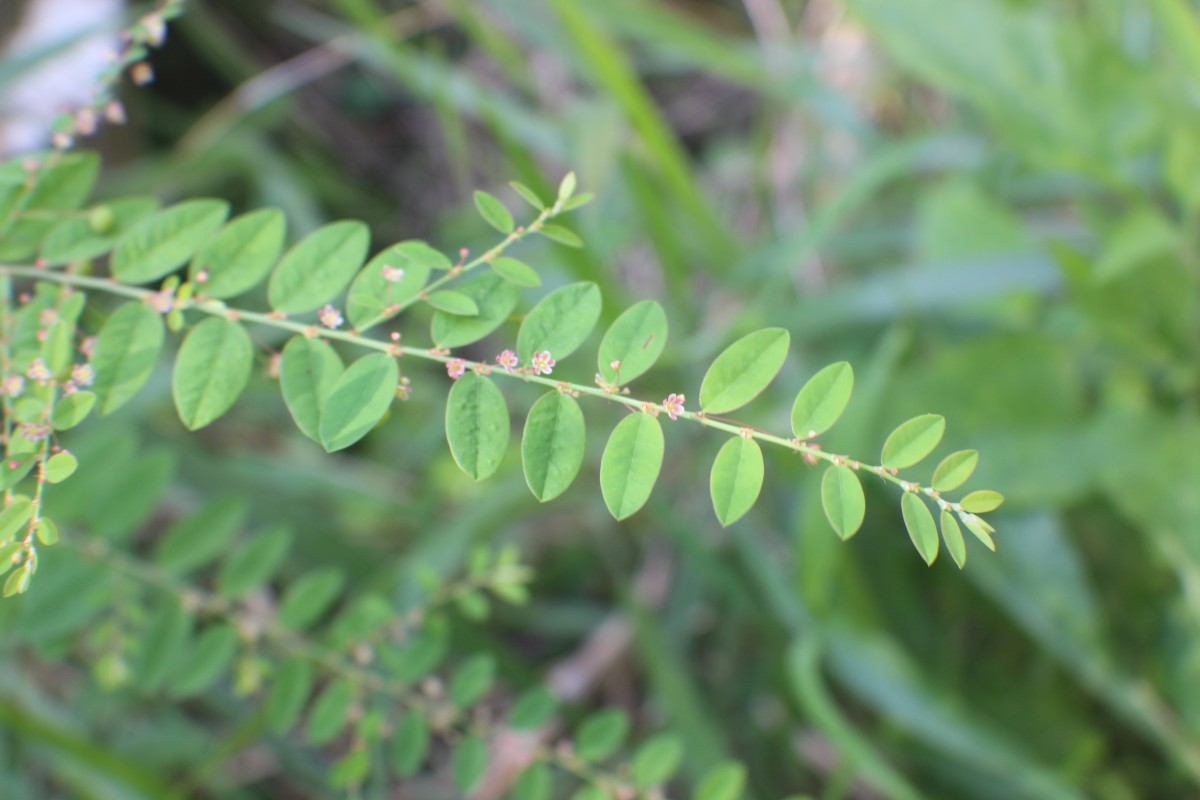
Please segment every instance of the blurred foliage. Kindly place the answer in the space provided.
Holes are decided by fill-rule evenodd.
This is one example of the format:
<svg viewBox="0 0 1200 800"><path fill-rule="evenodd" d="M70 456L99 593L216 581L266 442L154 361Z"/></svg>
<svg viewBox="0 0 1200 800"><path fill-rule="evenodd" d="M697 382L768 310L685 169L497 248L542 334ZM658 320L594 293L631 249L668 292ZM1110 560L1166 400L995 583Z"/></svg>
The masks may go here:
<svg viewBox="0 0 1200 800"><path fill-rule="evenodd" d="M795 346L778 384L753 407L784 430L791 396L817 367L843 358L856 364L859 391L827 448L860 453L913 414L934 411L952 420L943 450L980 449L979 479L1007 494L995 556L972 543L964 573L942 558L929 569L911 550L895 503L869 503L865 530L845 544L829 532L819 505L819 475L786 453L769 454L763 501L727 532L712 521L705 485L719 439L669 430L662 492L636 518L614 524L595 490L599 451L589 454L581 481L545 510L525 494L517 458L481 487L456 472L441 438L442 382L416 368L412 400L350 454L330 461L290 429L274 391L259 383L227 419L196 436L185 433L171 411L167 373L119 416L124 429L75 442L82 462L140 459L165 492L165 506L137 506L147 481L103 475L80 522L138 532L143 549L174 518L228 492L247 496L255 523L285 522L296 532L286 574L337 565L357 588L407 603L417 567L457 575L473 543L517 543L536 571L530 606L497 608L486 625L455 624L454 647L490 650L508 690L530 687L615 610L633 625L632 645L591 701L630 712L636 737L666 727L685 741L679 794L727 757L746 762L747 797L1183 798L1200 787L1200 458L1197 261L1200 182L1200 14L1189 0L744 0L517 0L192 2L155 61L155 85L126 96L132 125L105 133L104 194L219 195L244 208L282 206L297 235L338 217L367 219L377 242L420 236L449 250L486 247L487 231L471 211L470 189L485 185L508 200L508 177L551 194L549 177L572 167L598 199L578 214L585 251L542 244L524 253L554 285L596 280L606 293L605 320L637 298L654 297L668 309L673 341L644 393L697 392L703 368L733 337L767 324L789 328ZM97 654L27 620L109 625L89 600L97 576L60 564L60 588L1 607L0 792L4 797L319 797L326 752L262 734L262 722L221 686L179 706L127 688L109 692L79 668ZM645 568L668 573L662 604L647 606L633 583ZM453 790L432 778L371 796L442 797ZM570 378L588 383L587 367L563 365Z"/></svg>

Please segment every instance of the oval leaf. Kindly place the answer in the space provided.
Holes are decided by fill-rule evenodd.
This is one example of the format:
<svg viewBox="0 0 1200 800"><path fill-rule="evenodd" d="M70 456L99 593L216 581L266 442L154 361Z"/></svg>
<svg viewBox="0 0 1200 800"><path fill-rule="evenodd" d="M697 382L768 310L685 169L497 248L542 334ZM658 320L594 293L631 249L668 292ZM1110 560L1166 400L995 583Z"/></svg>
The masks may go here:
<svg viewBox="0 0 1200 800"><path fill-rule="evenodd" d="M746 776L745 767L739 763L733 762L727 762L710 769L698 785L694 796L694 800L738 800L743 794Z"/></svg>
<svg viewBox="0 0 1200 800"><path fill-rule="evenodd" d="M74 455L65 451L61 451L47 460L44 467L44 478L48 483L55 484L62 482L71 476L78 467L78 461Z"/></svg>
<svg viewBox="0 0 1200 800"><path fill-rule="evenodd" d="M224 674L236 655L238 640L236 632L231 626L221 623L216 623L204 631L196 640L187 654L181 661L181 667L170 683L170 692L177 697L190 697L200 694L211 686Z"/></svg>
<svg viewBox="0 0 1200 800"><path fill-rule="evenodd" d="M624 741L629 731L629 719L624 712L617 710L606 710L595 713L584 720L577 730L574 741L574 755L586 761L600 761L615 753Z"/></svg>
<svg viewBox="0 0 1200 800"><path fill-rule="evenodd" d="M659 421L650 414L638 412L628 415L616 426L607 443L602 458L600 472L601 489L607 508L615 519L622 520L637 512L648 500L661 469L665 448L663 432Z"/></svg>
<svg viewBox="0 0 1200 800"><path fill-rule="evenodd" d="M667 317L661 305L654 300L647 300L636 304L621 314L608 329L601 342L598 354L598 365L601 376L610 384L624 385L645 373L659 358L665 346L668 332Z"/></svg>
<svg viewBox="0 0 1200 800"><path fill-rule="evenodd" d="M855 472L845 465L831 465L823 475L821 491L822 503L827 518L838 536L844 540L854 535L862 525L865 513L865 498L861 484Z"/></svg>
<svg viewBox="0 0 1200 800"><path fill-rule="evenodd" d="M926 414L911 419L898 426L887 438L882 449L881 464L886 467L900 469L914 465L926 457L936 448L944 433L946 425L944 417L934 414Z"/></svg>
<svg viewBox="0 0 1200 800"><path fill-rule="evenodd" d="M511 234L515 227L515 223L511 214L500 200L487 192L476 190L474 194L474 202L479 213L487 223L503 234Z"/></svg>
<svg viewBox="0 0 1200 800"><path fill-rule="evenodd" d="M213 199L196 199L177 204L143 219L135 225L115 243L110 268L115 278L126 283L143 283L159 279L184 265L225 221L230 208L226 202Z"/></svg>
<svg viewBox="0 0 1200 800"><path fill-rule="evenodd" d="M455 784L459 791L464 795L468 794L482 778L488 764L488 751L485 741L477 736L471 735L462 740L454 750L451 759L451 769Z"/></svg>
<svg viewBox="0 0 1200 800"><path fill-rule="evenodd" d="M501 326L517 306L520 298L520 288L493 273L485 273L469 279L457 285L457 291L473 300L477 306L478 314L469 318L436 311L431 322L431 337L438 346L451 348L464 346L480 340Z"/></svg>
<svg viewBox="0 0 1200 800"><path fill-rule="evenodd" d="M985 513L995 510L1005 501L1003 495L993 490L978 490L970 493L963 498L960 504L963 509L973 514Z"/></svg>
<svg viewBox="0 0 1200 800"><path fill-rule="evenodd" d="M333 347L322 339L296 336L284 347L280 363L280 380L283 399L295 423L301 432L312 440L320 442L319 425L323 408L333 388L344 371L343 363Z"/></svg>
<svg viewBox="0 0 1200 800"><path fill-rule="evenodd" d="M544 762L535 762L526 768L517 780L510 795L511 800L548 800L551 796L551 778L549 770Z"/></svg>
<svg viewBox="0 0 1200 800"><path fill-rule="evenodd" d="M253 351L251 340L241 325L221 317L212 317L201 322L189 332L180 348L174 368L172 386L175 403L180 418L189 430L196 430L209 424L227 412L245 388L251 374Z"/></svg>
<svg viewBox="0 0 1200 800"><path fill-rule="evenodd" d="M457 291L444 290L433 292L424 299L430 306L444 313L459 316L477 316L479 312L479 307L471 298Z"/></svg>
<svg viewBox="0 0 1200 800"><path fill-rule="evenodd" d="M393 768L400 777L409 777L416 773L424 760L429 746L430 736L429 727L423 715L417 711L409 711L403 716L394 733L391 751Z"/></svg>
<svg viewBox="0 0 1200 800"><path fill-rule="evenodd" d="M792 409L792 428L794 436L803 439L811 438L828 430L841 417L851 397L854 381L853 369L848 362L837 362L822 369L808 380L797 396Z"/></svg>
<svg viewBox="0 0 1200 800"><path fill-rule="evenodd" d="M787 356L790 340L789 332L780 328L767 328L752 333L738 340L719 355L705 375L700 392L700 405L706 413L721 414L738 408L749 402L766 388L782 368Z"/></svg>
<svg viewBox="0 0 1200 800"><path fill-rule="evenodd" d="M347 300L347 315L352 325L359 331L365 330L372 325L390 318L419 294L427 283L431 270L427 265L407 257L404 249L397 245L380 252L362 269L352 283Z"/></svg>
<svg viewBox="0 0 1200 800"><path fill-rule="evenodd" d="M584 418L577 400L555 389L544 395L531 407L526 422L522 439L522 460L525 477L531 492L541 502L546 502L562 494L571 484L577 475L583 461L586 439Z"/></svg>
<svg viewBox="0 0 1200 800"><path fill-rule="evenodd" d="M531 309L519 329L517 341L517 354L523 363L528 363L536 352L549 351L555 359L561 360L575 351L586 339L597 323L601 310L601 294L597 285L590 282L578 282L559 288L545 297Z"/></svg>
<svg viewBox="0 0 1200 800"><path fill-rule="evenodd" d="M238 600L266 582L279 567L291 546L292 536L288 529L279 527L254 537L244 544L223 562L217 576L216 586L219 594L226 599Z"/></svg>
<svg viewBox="0 0 1200 800"><path fill-rule="evenodd" d="M927 564L931 565L936 558L939 549L937 527L929 508L919 495L914 492L904 492L901 503L903 519L912 541L918 551Z"/></svg>
<svg viewBox="0 0 1200 800"><path fill-rule="evenodd" d="M345 575L335 567L318 567L306 573L290 583L279 605L278 622L285 627L299 630L308 627L324 614L337 598L345 584Z"/></svg>
<svg viewBox="0 0 1200 800"><path fill-rule="evenodd" d="M635 787L642 790L650 789L665 784L675 773L681 765L684 752L683 744L679 737L669 734L661 734L647 740L639 747L632 760L630 768L630 777Z"/></svg>
<svg viewBox="0 0 1200 800"><path fill-rule="evenodd" d="M286 222L281 210L267 208L241 215L229 223L199 251L189 267L189 279L197 285L198 294L213 298L228 298L242 294L255 287L265 279L280 256L285 242Z"/></svg>
<svg viewBox="0 0 1200 800"><path fill-rule="evenodd" d="M746 514L756 501L762 488L764 473L764 463L760 446L753 440L737 436L727 441L720 450L714 462L710 476L710 492L716 516L723 526L728 526Z"/></svg>
<svg viewBox="0 0 1200 800"><path fill-rule="evenodd" d="M513 705L508 722L509 726L516 730L529 730L539 727L549 721L557 710L558 701L555 696L543 687L538 686L530 689L520 696Z"/></svg>
<svg viewBox="0 0 1200 800"><path fill-rule="evenodd" d="M977 465L979 456L976 450L964 450L950 454L940 462L934 472L931 483L933 489L940 492L950 491L957 488L967 481L973 473Z"/></svg>
<svg viewBox="0 0 1200 800"><path fill-rule="evenodd" d="M123 305L114 312L101 329L94 346L92 362L95 373L92 389L97 398L100 414L109 414L130 400L149 378L154 368L164 340L164 329L161 316L141 303L131 302Z"/></svg>
<svg viewBox="0 0 1200 800"><path fill-rule="evenodd" d="M386 353L374 353L360 358L341 374L330 390L320 414L319 432L321 445L329 452L343 449L357 442L379 423L390 407L399 385L399 368L394 358Z"/></svg>
<svg viewBox="0 0 1200 800"><path fill-rule="evenodd" d="M940 516L942 538L956 565L961 569L965 566L966 556L965 542L960 529L952 513L946 510L942 510Z"/></svg>
<svg viewBox="0 0 1200 800"><path fill-rule="evenodd" d="M491 654L483 653L468 659L452 678L448 688L448 696L452 704L459 709L467 709L475 705L489 691L495 676L495 658Z"/></svg>
<svg viewBox="0 0 1200 800"><path fill-rule="evenodd" d="M55 430L61 431L71 429L82 422L96 405L97 396L94 392L86 391L77 391L64 397L55 405L52 415L52 425Z"/></svg>
<svg viewBox="0 0 1200 800"><path fill-rule="evenodd" d="M506 451L510 432L510 423L503 395L492 381L469 371L456 381L448 395L446 417L446 436L454 460L465 473L477 481L483 480L496 472Z"/></svg>
<svg viewBox="0 0 1200 800"><path fill-rule="evenodd" d="M329 683L315 701L309 715L307 728L308 740L311 744L323 744L332 740L346 726L353 697L353 687L348 679L342 678Z"/></svg>
<svg viewBox="0 0 1200 800"><path fill-rule="evenodd" d="M228 544L242 527L247 511L246 503L238 497L229 497L214 500L195 513L173 524L159 542L155 552L155 562L162 571L178 575L194 570L214 560L227 549Z"/></svg>
<svg viewBox="0 0 1200 800"><path fill-rule="evenodd" d="M575 248L582 248L583 242L579 236L569 229L563 226L555 224L544 224L536 231L540 234L552 240L564 245Z"/></svg>
<svg viewBox="0 0 1200 800"><path fill-rule="evenodd" d="M308 661L296 658L285 661L276 674L267 695L265 706L268 725L272 731L282 734L290 730L296 723L312 690L313 684L313 668Z"/></svg>
<svg viewBox="0 0 1200 800"><path fill-rule="evenodd" d="M541 279L535 270L525 263L510 257L499 257L489 262L491 269L508 281L520 287L536 288L541 286Z"/></svg>
<svg viewBox="0 0 1200 800"><path fill-rule="evenodd" d="M289 250L272 273L268 287L268 302L274 310L289 313L301 313L313 310L334 298L345 289L364 262L369 245L369 231L363 222L344 220L325 225L308 235Z"/></svg>

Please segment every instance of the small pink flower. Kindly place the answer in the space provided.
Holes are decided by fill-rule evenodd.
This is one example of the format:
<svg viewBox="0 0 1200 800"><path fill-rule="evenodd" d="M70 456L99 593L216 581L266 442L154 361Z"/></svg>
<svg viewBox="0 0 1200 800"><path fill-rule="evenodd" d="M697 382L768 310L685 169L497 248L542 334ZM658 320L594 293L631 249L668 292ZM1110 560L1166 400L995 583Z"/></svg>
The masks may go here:
<svg viewBox="0 0 1200 800"><path fill-rule="evenodd" d="M495 357L496 362L508 372L512 372L519 362L518 358L514 351L510 349L506 349L502 353Z"/></svg>
<svg viewBox="0 0 1200 800"><path fill-rule="evenodd" d="M43 359L37 358L32 361L27 370L26 374L29 379L42 383L47 381L53 376Z"/></svg>
<svg viewBox="0 0 1200 800"><path fill-rule="evenodd" d="M534 354L531 360L531 366L534 374L551 374L553 367L557 364L548 351L541 351Z"/></svg>
<svg viewBox="0 0 1200 800"><path fill-rule="evenodd" d="M404 278L405 270L401 268L390 265L384 265L382 269L382 277L389 282L399 282Z"/></svg>
<svg viewBox="0 0 1200 800"><path fill-rule="evenodd" d="M610 364L610 368L615 371L619 372L621 364L619 360L613 360Z"/></svg>
<svg viewBox="0 0 1200 800"><path fill-rule="evenodd" d="M460 358L455 358L446 363L447 370L449 377L455 380L459 378L465 373L466 365L465 361Z"/></svg>
<svg viewBox="0 0 1200 800"><path fill-rule="evenodd" d="M93 368L88 364L77 364L72 368L71 379L77 386L85 387L90 386L94 382L95 376Z"/></svg>
<svg viewBox="0 0 1200 800"><path fill-rule="evenodd" d="M344 320L342 313L338 309L328 304L318 312L318 317L322 325L330 329L337 329L343 324Z"/></svg>
<svg viewBox="0 0 1200 800"><path fill-rule="evenodd" d="M9 397L15 398L23 393L25 386L25 379L21 375L15 374L11 374L4 379L2 386L0 384L0 392Z"/></svg>
<svg viewBox="0 0 1200 800"><path fill-rule="evenodd" d="M672 393L663 401L662 405L668 416L672 420L676 420L678 416L684 413L684 406L685 396L681 394Z"/></svg>
<svg viewBox="0 0 1200 800"><path fill-rule="evenodd" d="M93 354L96 341L96 336L90 336L83 339L80 344L79 349L82 354L87 357L90 358Z"/></svg>
<svg viewBox="0 0 1200 800"><path fill-rule="evenodd" d="M153 81L154 75L152 68L147 62L140 62L133 65L130 70L130 77L134 84L138 86L144 86Z"/></svg>

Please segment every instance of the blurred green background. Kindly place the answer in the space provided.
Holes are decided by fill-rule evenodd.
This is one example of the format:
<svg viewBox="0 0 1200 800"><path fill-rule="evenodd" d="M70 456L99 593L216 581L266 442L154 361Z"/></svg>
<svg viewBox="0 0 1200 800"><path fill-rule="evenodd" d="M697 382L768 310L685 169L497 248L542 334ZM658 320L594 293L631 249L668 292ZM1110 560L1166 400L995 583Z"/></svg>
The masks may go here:
<svg viewBox="0 0 1200 800"><path fill-rule="evenodd" d="M442 370L411 363L414 397L351 454L328 457L293 431L275 386L262 379L220 424L191 436L173 416L166 368L139 401L73 443L83 462L103 460L109 480L92 479L85 520L143 518L144 480L115 485L112 475L136 463L161 479L168 509L235 492L250 497L254 521L286 520L298 533L289 569L334 562L402 604L417 564L456 574L471 542L516 542L537 571L532 603L456 633L460 646L493 649L514 692L533 683L616 610L632 625L632 643L588 702L627 708L641 733L667 727L684 735L688 750L679 793L719 757L743 759L754 798L1178 798L1200 796L1200 465L1197 244L1200 203L1200 12L1185 0L343 0L192 0L154 60L155 84L124 94L131 124L102 133L102 195L215 196L286 209L292 238L335 218L366 219L376 248L404 238L424 238L448 252L486 248L492 239L470 207L470 190L485 187L518 208L510 177L548 193L568 168L599 197L571 220L588 246L578 252L547 242L521 246L550 288L575 279L600 283L608 321L633 301L651 296L667 308L672 334L664 359L633 391L653 399L677 390L695 398L706 364L736 336L769 324L791 330L793 351L777 383L740 416L783 432L794 393L823 364L849 359L858 375L856 398L824 447L872 461L888 430L918 412L944 413L950 425L941 453L970 446L982 452L977 482L1005 493L994 556L972 541L963 573L945 557L927 569L908 542L892 487L869 484L866 528L845 544L828 529L818 501L819 474L789 452L769 452L764 496L744 521L722 531L708 506L708 469L723 439L695 426L669 426L666 467L648 508L620 526L609 519L596 489L600 446L622 411L586 403L592 451L574 488L546 508L527 495L514 448L494 479L476 486L454 468L441 432L446 383ZM46 572L46 593L5 612L0 686L0 793L6 798L145 797L180 773L199 797L322 797L319 752L277 744L278 768L239 781L230 764L256 741L228 741L251 710L224 694L185 707L95 685L84 671L88 647L60 642L31 621L68 595L82 604L80 585ZM378 797L446 797L446 786L430 779L387 790ZM594 371L585 349L554 373L588 384ZM406 343L427 342L427 319L414 312L404 325ZM649 571L665 588L651 603L634 586ZM503 346L510 329L467 353L486 360ZM506 387L515 418L536 394ZM105 618L99 600L66 628Z"/></svg>

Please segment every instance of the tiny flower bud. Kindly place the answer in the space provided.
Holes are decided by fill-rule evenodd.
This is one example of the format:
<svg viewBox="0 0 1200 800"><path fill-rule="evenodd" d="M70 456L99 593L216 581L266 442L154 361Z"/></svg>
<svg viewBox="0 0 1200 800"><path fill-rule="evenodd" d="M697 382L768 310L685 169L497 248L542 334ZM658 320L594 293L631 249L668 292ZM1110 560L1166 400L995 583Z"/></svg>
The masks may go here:
<svg viewBox="0 0 1200 800"><path fill-rule="evenodd" d="M125 123L127 118L124 107L121 102L114 100L106 104L103 110L104 117L110 124L120 125Z"/></svg>
<svg viewBox="0 0 1200 800"><path fill-rule="evenodd" d="M142 86L149 84L154 78L153 71L150 65L145 62L138 62L131 67L130 72L130 76L135 85Z"/></svg>
<svg viewBox="0 0 1200 800"><path fill-rule="evenodd" d="M78 111L75 116L75 128L78 134L85 136L89 136L96 132L97 125L97 121L95 113L91 108L85 108Z"/></svg>
<svg viewBox="0 0 1200 800"><path fill-rule="evenodd" d="M95 376L94 370L90 364L77 364L72 368L71 379L77 386L88 387L94 382Z"/></svg>
<svg viewBox="0 0 1200 800"><path fill-rule="evenodd" d="M398 282L402 280L405 274L405 269L389 265L384 265L382 269L382 275L385 280L389 282Z"/></svg>
<svg viewBox="0 0 1200 800"><path fill-rule="evenodd" d="M166 23L159 14L151 13L142 18L141 23L145 31L146 40L152 47L159 47L164 43L166 36Z"/></svg>

